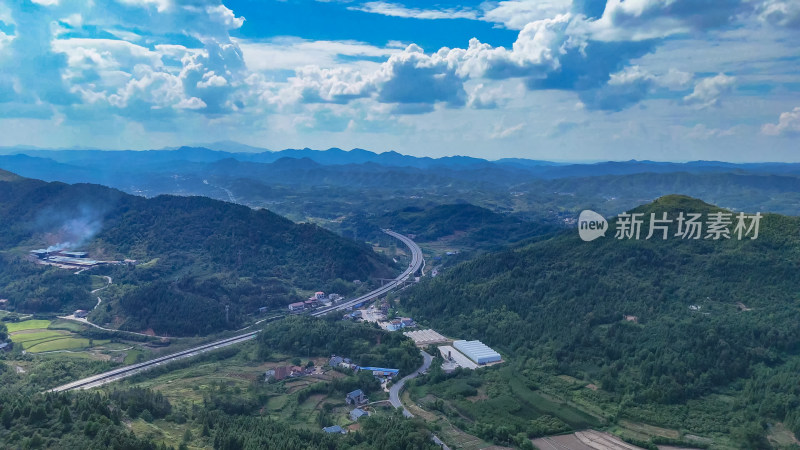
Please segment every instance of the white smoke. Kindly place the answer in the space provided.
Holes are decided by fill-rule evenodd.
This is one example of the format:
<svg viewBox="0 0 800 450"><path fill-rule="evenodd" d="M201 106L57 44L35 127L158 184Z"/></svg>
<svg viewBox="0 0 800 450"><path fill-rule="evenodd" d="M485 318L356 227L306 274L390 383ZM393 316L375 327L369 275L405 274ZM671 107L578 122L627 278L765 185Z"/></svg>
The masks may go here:
<svg viewBox="0 0 800 450"><path fill-rule="evenodd" d="M74 210L61 212L45 211L41 213L43 221L49 224L50 231L45 233L46 242L57 242L47 247L47 251L51 252L78 248L90 241L102 228L103 220L101 211L94 207L87 205L82 205Z"/></svg>

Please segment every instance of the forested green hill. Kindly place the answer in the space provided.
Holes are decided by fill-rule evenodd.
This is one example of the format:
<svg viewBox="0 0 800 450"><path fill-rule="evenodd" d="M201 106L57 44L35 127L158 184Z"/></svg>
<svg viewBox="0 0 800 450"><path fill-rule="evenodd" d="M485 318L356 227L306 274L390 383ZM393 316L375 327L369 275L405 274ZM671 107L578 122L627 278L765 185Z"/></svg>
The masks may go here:
<svg viewBox="0 0 800 450"><path fill-rule="evenodd" d="M737 403L731 407L741 421L784 421L796 432L800 431L800 377L796 370L800 350L800 218L764 214L757 239L685 240L673 236L677 226L671 224L669 240L647 239L650 212L675 218L679 211L708 213L723 210L685 196L667 196L632 211L646 214L640 240L615 240L616 221L610 221L607 236L588 243L580 240L576 229L518 248L487 255L462 264L411 290L403 302L408 311L446 333L479 339L528 364L556 374L564 374L595 383L626 405L679 405L724 390L733 393ZM683 415L647 419L684 429L701 426ZM718 432L735 426L719 417Z"/></svg>
<svg viewBox="0 0 800 450"><path fill-rule="evenodd" d="M444 238L449 240L452 244L481 250L496 249L511 243L557 231L558 227L537 222L530 222L510 215L498 213L485 208L467 203L436 205L429 207L408 207L373 217L353 216L344 221L341 226L343 232L374 239L381 239L381 228L390 228L408 234L414 235L417 242L428 242Z"/></svg>
<svg viewBox="0 0 800 450"><path fill-rule="evenodd" d="M89 293L88 273L99 273L111 275L115 284L104 293L109 305L95 313L102 322L115 322L128 329L139 330L151 328L156 332L176 335L201 334L221 329L238 327L244 313L251 313L261 306L280 306L303 298L295 290L325 289L333 284L376 276L391 276L394 272L385 259L367 247L310 224L296 224L271 212L199 197L160 196L149 200L97 185L50 183L33 180L0 181L0 217L5 227L0 239L0 250L5 250L0 267L0 278L4 283L0 295L10 300L11 308L25 312L70 311L76 307L92 307L96 301ZM66 244L69 248L89 250L92 258L103 260L135 259L140 263L137 267L113 266L98 268L76 277L60 269L38 267L25 260L28 249ZM229 320L225 320L224 305L231 305ZM66 276L63 282L50 283Z"/></svg>

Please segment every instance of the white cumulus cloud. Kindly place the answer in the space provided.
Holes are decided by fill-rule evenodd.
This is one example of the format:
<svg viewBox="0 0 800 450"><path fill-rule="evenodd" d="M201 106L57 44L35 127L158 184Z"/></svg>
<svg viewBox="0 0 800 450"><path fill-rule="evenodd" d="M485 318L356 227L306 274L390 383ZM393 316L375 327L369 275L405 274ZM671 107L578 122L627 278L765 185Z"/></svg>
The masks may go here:
<svg viewBox="0 0 800 450"><path fill-rule="evenodd" d="M721 73L713 77L708 77L701 80L696 84L692 93L682 98L685 104L694 106L700 109L719 105L722 96L732 91L734 85L736 80L735 77L729 76Z"/></svg>
<svg viewBox="0 0 800 450"><path fill-rule="evenodd" d="M199 88L220 87L226 86L228 83L224 77L217 75L212 71L204 73L202 79L195 85Z"/></svg>
<svg viewBox="0 0 800 450"><path fill-rule="evenodd" d="M772 136L789 135L794 135L800 133L800 107L796 107L791 111L781 113L777 124L768 123L763 125L761 129L763 134Z"/></svg>
<svg viewBox="0 0 800 450"><path fill-rule="evenodd" d="M525 126L525 123L520 123L513 126L505 127L499 124L495 126L494 130L490 135L490 139L506 139L521 133Z"/></svg>
<svg viewBox="0 0 800 450"><path fill-rule="evenodd" d="M221 5L209 6L206 7L206 11L209 15L229 29L237 29L241 27L245 21L245 17L236 17L233 11L224 5L220 4Z"/></svg>
<svg viewBox="0 0 800 450"><path fill-rule="evenodd" d="M118 0L122 3L127 4L133 6L143 7L156 6L157 11L161 12L165 11L170 8L171 4L171 0Z"/></svg>
<svg viewBox="0 0 800 450"><path fill-rule="evenodd" d="M183 99L175 105L176 108L183 109L201 109L207 106L202 100L196 97L192 97L187 99Z"/></svg>
<svg viewBox="0 0 800 450"><path fill-rule="evenodd" d="M400 4L381 1L372 1L356 6L352 6L347 9L389 16L406 18L425 19L433 20L436 19L472 19L474 20L478 18L478 12L473 10L460 8L426 9L410 8Z"/></svg>
<svg viewBox="0 0 800 450"><path fill-rule="evenodd" d="M572 2L571 0L505 0L489 6L484 12L482 20L494 23L499 23L510 29L520 30L524 28L527 24L552 17L569 12Z"/></svg>
<svg viewBox="0 0 800 450"><path fill-rule="evenodd" d="M800 3L796 0L768 0L763 2L759 9L759 16L761 20L774 25L791 28L800 28Z"/></svg>

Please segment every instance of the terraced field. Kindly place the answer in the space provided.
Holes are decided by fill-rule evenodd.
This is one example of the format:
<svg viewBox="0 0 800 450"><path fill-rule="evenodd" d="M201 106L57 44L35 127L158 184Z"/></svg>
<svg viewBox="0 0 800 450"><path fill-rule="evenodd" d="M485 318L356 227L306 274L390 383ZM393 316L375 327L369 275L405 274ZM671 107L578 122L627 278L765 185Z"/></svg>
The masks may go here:
<svg viewBox="0 0 800 450"><path fill-rule="evenodd" d="M74 338L68 337L39 343L30 347L28 351L32 353L44 352L62 350L70 350L86 348L98 345L102 345L110 342L106 340L96 340L91 343L89 339L81 338Z"/></svg>
<svg viewBox="0 0 800 450"><path fill-rule="evenodd" d="M55 339L59 339L67 337L71 335L71 333L66 331L61 331L41 329L31 329L13 333L11 335L12 341L16 344L21 344L25 350L39 343Z"/></svg>
<svg viewBox="0 0 800 450"><path fill-rule="evenodd" d="M46 329L52 322L48 320L28 320L20 322L15 322L5 323L9 333L14 333L20 331L35 329Z"/></svg>
<svg viewBox="0 0 800 450"><path fill-rule="evenodd" d="M11 339L16 345L21 345L24 350L31 353L36 353L63 350L71 350L87 348L97 345L102 345L110 342L105 340L98 340L92 341L88 339L76 336L72 331L80 331L80 329L66 324L61 321L52 322L48 320L30 320L21 322L7 324Z"/></svg>

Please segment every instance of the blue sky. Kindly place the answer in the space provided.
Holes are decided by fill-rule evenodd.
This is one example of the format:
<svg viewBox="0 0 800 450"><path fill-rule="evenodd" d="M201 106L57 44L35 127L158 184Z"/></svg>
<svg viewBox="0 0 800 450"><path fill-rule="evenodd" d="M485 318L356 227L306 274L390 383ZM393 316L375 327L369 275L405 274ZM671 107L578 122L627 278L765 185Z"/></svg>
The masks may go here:
<svg viewBox="0 0 800 450"><path fill-rule="evenodd" d="M657 160L800 161L800 50L800 3L795 0L520 0L456 2L325 0L93 0L13 0L0 4L0 146L81 147L142 149L230 140L268 149L353 147L431 156L460 154L487 158L516 157L557 160L650 159Z"/></svg>

